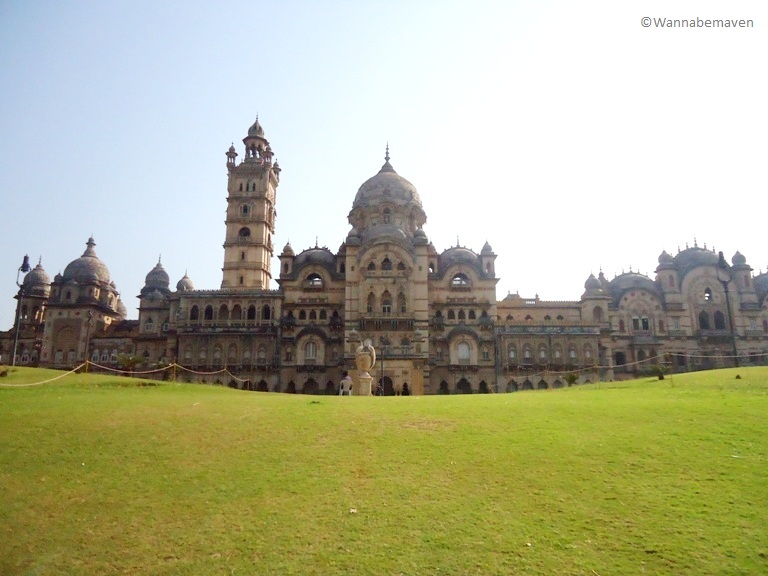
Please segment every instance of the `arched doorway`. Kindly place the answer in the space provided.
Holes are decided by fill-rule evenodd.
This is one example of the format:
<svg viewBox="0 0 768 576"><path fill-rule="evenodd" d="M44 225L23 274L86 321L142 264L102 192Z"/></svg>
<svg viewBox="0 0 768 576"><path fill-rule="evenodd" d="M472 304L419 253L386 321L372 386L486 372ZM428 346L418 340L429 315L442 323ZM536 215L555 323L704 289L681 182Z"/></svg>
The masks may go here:
<svg viewBox="0 0 768 576"><path fill-rule="evenodd" d="M548 387L547 382L544 380L540 380L538 384L537 385L537 389L540 390L546 390Z"/></svg>
<svg viewBox="0 0 768 576"><path fill-rule="evenodd" d="M510 380L507 385L507 392L514 392L518 391L518 386L517 384L514 380Z"/></svg>
<svg viewBox="0 0 768 576"><path fill-rule="evenodd" d="M318 382L311 378L306 381L302 390L302 394L318 394L319 389Z"/></svg>
<svg viewBox="0 0 768 576"><path fill-rule="evenodd" d="M383 378L379 379L378 383L382 385L383 389L383 395L387 396L394 395L395 393L392 380L389 376L384 376Z"/></svg>
<svg viewBox="0 0 768 576"><path fill-rule="evenodd" d="M449 390L448 383L444 380L440 382L438 394L449 394Z"/></svg>
<svg viewBox="0 0 768 576"><path fill-rule="evenodd" d="M486 394L490 392L489 388L487 383L484 380L480 382L479 387L479 393Z"/></svg>
<svg viewBox="0 0 768 576"><path fill-rule="evenodd" d="M471 394L472 392L471 384L469 382L466 378L462 378L456 385L457 393L466 394Z"/></svg>
<svg viewBox="0 0 768 576"><path fill-rule="evenodd" d="M262 392L268 392L268 386L267 382L263 379L259 381L257 385L256 390Z"/></svg>

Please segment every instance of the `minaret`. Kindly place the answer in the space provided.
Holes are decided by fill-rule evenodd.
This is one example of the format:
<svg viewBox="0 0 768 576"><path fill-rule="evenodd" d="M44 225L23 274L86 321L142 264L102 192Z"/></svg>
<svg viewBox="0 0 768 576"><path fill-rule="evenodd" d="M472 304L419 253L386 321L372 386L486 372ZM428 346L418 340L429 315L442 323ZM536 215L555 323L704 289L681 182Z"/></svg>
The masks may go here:
<svg viewBox="0 0 768 576"><path fill-rule="evenodd" d="M222 288L269 289L271 277L270 267L274 249L272 240L274 233L276 190L279 183L280 168L277 162L273 162L273 153L257 118L243 141L245 148L245 158L240 164L236 163L237 153L232 145L227 152L228 188L226 222L225 253L224 258Z"/></svg>

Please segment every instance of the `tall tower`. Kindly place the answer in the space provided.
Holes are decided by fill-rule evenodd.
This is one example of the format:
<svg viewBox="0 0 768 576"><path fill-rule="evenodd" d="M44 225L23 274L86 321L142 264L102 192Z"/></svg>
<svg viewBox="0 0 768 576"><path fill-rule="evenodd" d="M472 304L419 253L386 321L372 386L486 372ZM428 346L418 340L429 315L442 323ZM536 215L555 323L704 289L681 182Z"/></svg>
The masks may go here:
<svg viewBox="0 0 768 576"><path fill-rule="evenodd" d="M271 277L271 261L274 249L273 244L276 192L279 181L280 168L277 162L273 162L273 153L257 118L243 141L245 145L245 156L242 162L236 163L237 154L233 145L227 151L228 189L226 221L225 253L224 257L222 289L233 288L269 289Z"/></svg>

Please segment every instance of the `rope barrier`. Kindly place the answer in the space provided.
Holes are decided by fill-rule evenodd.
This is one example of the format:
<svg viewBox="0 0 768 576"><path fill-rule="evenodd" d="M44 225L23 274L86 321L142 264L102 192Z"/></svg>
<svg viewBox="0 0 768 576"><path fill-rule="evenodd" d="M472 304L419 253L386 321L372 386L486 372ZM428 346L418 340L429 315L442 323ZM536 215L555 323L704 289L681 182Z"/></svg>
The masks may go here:
<svg viewBox="0 0 768 576"><path fill-rule="evenodd" d="M703 359L718 360L739 358L751 360L768 357L768 352L752 353L747 356L743 355L725 355L687 354L680 352L669 352L662 355L658 355L644 359L619 365L593 365L593 366L560 371L554 370L546 370L524 374L526 379L539 377L598 372L602 370L621 369L636 367L645 364L656 366L660 365L657 360L682 356L688 359ZM250 379L237 377L226 368L213 371L199 371L175 363L149 370L137 371L130 371L87 361L65 373L43 381L31 383L19 384L0 383L0 387L28 387L41 385L56 381L74 373L80 372L84 367L87 373L88 366L92 366L97 369L131 377L162 373L171 370L178 370L199 376L213 376L221 374L227 375L235 382L242 383L250 381Z"/></svg>

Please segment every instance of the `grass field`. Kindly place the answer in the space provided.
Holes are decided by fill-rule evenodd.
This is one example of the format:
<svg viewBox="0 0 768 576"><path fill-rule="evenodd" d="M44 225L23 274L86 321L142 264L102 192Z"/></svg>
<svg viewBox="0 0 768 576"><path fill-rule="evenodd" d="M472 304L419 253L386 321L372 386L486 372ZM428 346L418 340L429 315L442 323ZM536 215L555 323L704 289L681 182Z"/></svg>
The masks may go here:
<svg viewBox="0 0 768 576"><path fill-rule="evenodd" d="M162 383L80 374L39 386L8 387L50 378L50 371L17 368L0 382L0 575L119 574L198 575L217 574L429 575L500 574L561 575L731 575L768 573L768 368L741 368L645 380L511 394L381 398L305 396L245 392L214 386Z"/></svg>

